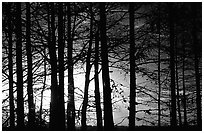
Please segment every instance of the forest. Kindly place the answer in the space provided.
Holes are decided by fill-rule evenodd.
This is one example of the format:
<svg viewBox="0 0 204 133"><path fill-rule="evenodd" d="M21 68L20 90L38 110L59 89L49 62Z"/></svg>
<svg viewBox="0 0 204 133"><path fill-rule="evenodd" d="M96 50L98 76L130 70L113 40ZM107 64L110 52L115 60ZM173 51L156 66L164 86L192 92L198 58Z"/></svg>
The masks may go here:
<svg viewBox="0 0 204 133"><path fill-rule="evenodd" d="M89 130L100 131L150 131L154 130L173 131L177 130L182 131L202 131L202 2L196 2L109 2L2 2L2 99L2 131L85 131Z"/></svg>

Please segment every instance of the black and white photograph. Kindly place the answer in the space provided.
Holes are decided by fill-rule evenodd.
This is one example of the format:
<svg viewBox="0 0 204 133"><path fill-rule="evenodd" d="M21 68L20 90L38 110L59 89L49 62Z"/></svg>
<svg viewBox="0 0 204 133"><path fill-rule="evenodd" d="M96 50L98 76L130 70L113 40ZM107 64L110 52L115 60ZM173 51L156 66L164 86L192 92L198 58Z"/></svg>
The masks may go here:
<svg viewBox="0 0 204 133"><path fill-rule="evenodd" d="M202 131L202 2L168 2L106 1L89 1L85 2L53 1L38 2L26 1L20 2L2 2L2 14L1 49L2 53L1 74L1 99L2 131Z"/></svg>

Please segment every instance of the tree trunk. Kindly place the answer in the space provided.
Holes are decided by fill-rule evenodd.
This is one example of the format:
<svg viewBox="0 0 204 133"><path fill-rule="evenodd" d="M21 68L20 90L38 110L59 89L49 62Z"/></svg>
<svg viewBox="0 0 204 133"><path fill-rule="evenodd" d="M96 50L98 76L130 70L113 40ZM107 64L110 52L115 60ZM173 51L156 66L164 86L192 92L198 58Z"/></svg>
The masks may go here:
<svg viewBox="0 0 204 133"><path fill-rule="evenodd" d="M64 97L64 44L65 46L63 35L64 37L63 14L63 3L58 3L58 53L59 65L58 69L59 67L59 91L58 89L59 93L59 105L58 103L59 107L59 115L60 123L59 121L60 130L65 130L65 114Z"/></svg>
<svg viewBox="0 0 204 133"><path fill-rule="evenodd" d="M197 9L198 7L201 11L201 7L199 5L197 5L201 3L195 3L191 5L192 7L192 26L193 24L192 31L193 42L194 58L194 62L195 60L194 65L195 71L196 87L196 97L197 113L197 124L199 128L202 128L202 122L201 107L202 109L201 100L201 95L200 82L199 63L199 59L200 49L198 45L200 45L197 38L197 29L198 31L197 24L198 24L196 18L197 20ZM202 26L198 25L200 26L199 28Z"/></svg>
<svg viewBox="0 0 204 133"><path fill-rule="evenodd" d="M44 91L46 87L46 76L47 72L46 67L46 58L44 58L44 80L43 87L41 93L40 107L39 113L40 123L41 125L42 123L42 117L43 107L43 103ZM44 53L46 56L46 46L44 49Z"/></svg>
<svg viewBox="0 0 204 133"><path fill-rule="evenodd" d="M71 34L71 16L70 3L67 3L67 11L68 27L67 31L68 41L68 52L67 50L68 54L68 96L67 113L67 126L68 130L75 130L75 111L74 94L74 87L73 70L73 63L72 54L73 44Z"/></svg>
<svg viewBox="0 0 204 133"><path fill-rule="evenodd" d="M135 105L136 105L135 101L136 95L136 83L135 68L136 64L135 66L135 50L134 29L134 6L131 2L129 5L129 15L130 31L130 101L129 118L129 126L130 130L134 130L135 126L135 116L136 110Z"/></svg>
<svg viewBox="0 0 204 133"><path fill-rule="evenodd" d="M46 62L46 58L44 58L44 80L43 87L41 93L40 107L39 114L40 122L42 125L42 119L43 107L43 103L44 91L46 88L46 81L47 71L46 64L47 66ZM44 46L44 55L46 55L46 48L47 48L45 44ZM47 46L48 45L50 44L48 40Z"/></svg>
<svg viewBox="0 0 204 133"><path fill-rule="evenodd" d="M161 35L160 30L160 20L161 22L160 17L160 4L158 8L159 8L159 16L158 14L159 17L157 25L159 26L157 26L158 38L158 90L159 88L158 93L158 125L160 128L161 124L161 109L160 104L161 106L161 99L160 101L161 97L161 91L160 76L160 66L161 62L160 58L161 52L161 44L160 33Z"/></svg>
<svg viewBox="0 0 204 133"><path fill-rule="evenodd" d="M180 105L180 101L179 86L179 82L178 67L178 58L177 57L178 53L177 48L178 50L177 43L177 36L175 41L176 45L175 43L176 47L175 45L176 48L175 50L176 56L175 61L176 65L175 63L176 67L175 65L176 69L176 89L177 93L176 91L177 95L177 103L178 113L179 121L179 125L182 126L181 114Z"/></svg>
<svg viewBox="0 0 204 133"><path fill-rule="evenodd" d="M86 120L86 115L88 100L88 90L90 81L89 79L91 67L90 61L91 55L92 42L93 38L93 19L92 6L92 2L90 5L90 12L91 16L90 23L90 35L89 46L87 54L86 63L86 68L85 83L84 94L84 98L82 108L82 117L81 121L82 125L82 130L86 130L87 129Z"/></svg>
<svg viewBox="0 0 204 133"><path fill-rule="evenodd" d="M47 39L48 46L48 50L49 56L51 51L49 50L51 50L50 45L51 47L51 35L50 22L50 3L48 3L46 4L47 8L47 13L48 11L47 16L48 14L47 21L48 26L47 24L48 28L48 41ZM52 115L51 105L52 105L50 101L50 119L49 117L50 120L49 127L51 130L51 123L53 120L51 119L53 119L51 115ZM51 62L50 63L51 65Z"/></svg>
<svg viewBox="0 0 204 133"><path fill-rule="evenodd" d="M26 50L27 56L28 72L27 80L28 82L27 88L28 96L28 106L29 110L28 115L28 127L31 128L35 128L35 107L33 101L33 90L32 86L33 86L32 82L33 77L32 70L32 59L31 46L32 48L30 37L30 26L31 28L30 23L30 3L27 2L26 5Z"/></svg>
<svg viewBox="0 0 204 133"><path fill-rule="evenodd" d="M113 130L114 126L113 120L112 107L111 95L110 80L109 74L108 55L107 45L106 32L106 18L105 7L105 3L100 3L100 23L101 45L101 49L102 67L102 73L103 87L104 105L104 130Z"/></svg>
<svg viewBox="0 0 204 133"><path fill-rule="evenodd" d="M13 130L15 126L15 122L14 107L14 103L13 88L13 61L12 56L13 58L12 49L13 45L12 44L12 31L13 31L11 23L12 19L11 10L11 5L12 4L8 3L7 7L8 25L8 37L9 53L8 57L9 63L8 65L9 69L9 96L10 100L9 98L10 114L10 126L11 130Z"/></svg>
<svg viewBox="0 0 204 133"><path fill-rule="evenodd" d="M99 85L99 81L98 74L99 76L98 69L99 53L99 33L98 30L95 36L95 62L94 60L95 74L94 78L95 80L95 97L96 107L97 123L97 128L98 130L102 130L102 113L101 109L100 94Z"/></svg>
<svg viewBox="0 0 204 133"><path fill-rule="evenodd" d="M58 89L57 72L57 63L56 50L56 46L55 29L55 12L54 3L50 3L51 14L51 41L49 45L50 62L51 66L51 96L50 119L50 129L53 130L59 130L59 120L60 122L58 115L59 117L58 110L58 105L57 105L59 100L58 95ZM50 29L50 22L49 17L48 18L48 29L49 31ZM48 11L49 11L49 7L48 6ZM50 15L49 14L48 12L48 16Z"/></svg>
<svg viewBox="0 0 204 133"><path fill-rule="evenodd" d="M182 64L183 62L182 67L182 73L183 87L183 101L184 115L184 126L187 126L187 113L186 108L187 110L186 101L186 96L185 81L185 45L183 42L183 53Z"/></svg>
<svg viewBox="0 0 204 133"><path fill-rule="evenodd" d="M173 10L174 10L172 6L174 5L171 2L169 5L169 24L170 32L169 30L170 34L170 62L171 78L171 82L170 86L171 90L171 112L170 110L171 114L171 126L173 127L177 126L176 113L176 103L175 86L175 64L174 60L175 62L174 53L174 17L173 19L174 15Z"/></svg>
<svg viewBox="0 0 204 133"><path fill-rule="evenodd" d="M23 130L24 128L24 106L23 89L23 79L22 62L22 32L21 13L21 3L16 3L16 56L17 78L17 129L19 130Z"/></svg>

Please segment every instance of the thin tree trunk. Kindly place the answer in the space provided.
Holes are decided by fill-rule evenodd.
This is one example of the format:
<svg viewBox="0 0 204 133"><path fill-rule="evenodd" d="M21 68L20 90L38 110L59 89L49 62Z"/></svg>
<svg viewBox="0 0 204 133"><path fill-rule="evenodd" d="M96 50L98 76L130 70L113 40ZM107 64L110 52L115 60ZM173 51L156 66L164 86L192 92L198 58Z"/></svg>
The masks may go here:
<svg viewBox="0 0 204 133"><path fill-rule="evenodd" d="M75 111L74 94L74 87L73 70L73 63L72 54L73 44L71 34L71 16L70 3L67 3L67 11L68 27L67 31L68 41L68 52L67 50L68 54L68 96L67 113L67 126L68 130L75 130Z"/></svg>
<svg viewBox="0 0 204 133"><path fill-rule="evenodd" d="M18 130L23 130L24 128L24 106L23 89L23 78L22 61L22 32L21 13L21 3L16 3L16 40L17 38L16 45L16 62L17 72L17 126Z"/></svg>
<svg viewBox="0 0 204 133"><path fill-rule="evenodd" d="M105 3L100 3L100 22L101 44L101 49L102 67L102 73L103 87L104 105L104 130L113 130L114 126L113 119L112 109L111 94L110 81L109 73L108 56L107 44L106 33L106 18Z"/></svg>
<svg viewBox="0 0 204 133"><path fill-rule="evenodd" d="M48 41L47 39L48 47L48 52L50 56L50 52L51 48L50 49L51 41L51 35L50 22L50 3L48 3L46 4L47 8L47 19L48 33ZM52 119L53 119L51 115L52 115L51 112L51 105L52 105L50 101L50 119L49 117L50 120L49 129L51 129L51 123Z"/></svg>
<svg viewBox="0 0 204 133"><path fill-rule="evenodd" d="M44 60L44 80L43 87L41 93L40 107L39 114L40 122L42 125L42 119L43 107L43 103L44 91L46 88L46 81L47 71L46 64L47 66L46 59L45 57ZM44 46L44 55L46 55L46 48L47 48L45 44ZM47 45L51 44L50 43L49 39ZM49 34L48 36L50 36Z"/></svg>
<svg viewBox="0 0 204 133"><path fill-rule="evenodd" d="M65 114L64 97L64 45L65 45L63 36L64 36L63 18L63 3L58 3L58 53L59 65L58 69L59 67L59 113L58 111L59 115L60 123L60 128L58 129L62 130L65 130Z"/></svg>
<svg viewBox="0 0 204 133"><path fill-rule="evenodd" d="M42 119L43 107L43 103L44 91L46 88L46 83L47 71L46 64L47 66L46 59L45 57L44 60L44 79L43 88L41 92L40 108L39 112L40 124L42 124ZM46 48L47 48L45 44L44 46L44 55L46 55ZM51 44L50 43L50 40L49 39L47 45ZM49 34L48 37L50 37L50 33L47 34Z"/></svg>
<svg viewBox="0 0 204 133"><path fill-rule="evenodd" d="M50 3L51 15L51 39L52 39L49 45L50 62L51 66L51 99L50 116L50 129L53 130L59 130L59 124L58 126L60 119L59 121L58 112L58 105L57 105L59 100L58 97L58 90L57 73L57 63L56 50L56 46L55 29L55 12L54 3ZM50 20L48 20L48 30L50 30ZM49 7L48 6L48 11L49 11ZM48 12L48 17L49 15L49 13Z"/></svg>
<svg viewBox="0 0 204 133"><path fill-rule="evenodd" d="M161 62L160 58L161 52L161 44L160 33L161 35L160 30L160 20L161 22L160 17L160 4L158 8L159 8L159 16L158 14L159 18L157 25L158 23L158 27L157 28L159 37L158 38L158 86L159 90L158 91L158 124L159 128L161 125L161 106L160 108L161 102L160 103L161 99L160 101L161 97L161 90L160 75L160 66Z"/></svg>
<svg viewBox="0 0 204 133"><path fill-rule="evenodd" d="M13 58L12 49L13 45L12 44L12 32L13 30L11 25L12 17L10 9L11 11L11 5L12 4L8 3L7 7L8 15L7 13L8 19L8 37L9 53L8 57L9 63L8 65L9 69L9 96L10 100L9 98L10 114L10 126L11 130L13 130L15 126L15 122L14 107L14 103L13 88L13 61L12 56Z"/></svg>
<svg viewBox="0 0 204 133"><path fill-rule="evenodd" d="M183 101L184 115L184 126L187 126L187 113L186 108L187 110L186 101L186 96L185 81L185 45L183 42L183 53L182 64L183 62L182 69L182 73L183 87Z"/></svg>
<svg viewBox="0 0 204 133"><path fill-rule="evenodd" d="M171 90L171 112L170 110L171 114L171 126L173 127L177 126L176 113L176 103L175 86L175 64L174 60L175 62L174 53L174 21L173 6L172 8L173 4L171 2L169 5L169 20L170 36L170 62L171 78L171 86L170 84Z"/></svg>
<svg viewBox="0 0 204 133"><path fill-rule="evenodd" d="M201 96L200 81L199 64L199 53L201 53L198 47L199 44L196 33L198 28L196 27L197 23L196 21L197 17L197 8L202 9L197 5L201 3L195 3L191 5L192 7L192 26L193 24L192 32L193 42L194 58L195 63L194 64L195 71L196 87L196 97L197 113L197 124L199 128L202 128L202 122L201 107L202 109L201 100Z"/></svg>
<svg viewBox="0 0 204 133"><path fill-rule="evenodd" d="M175 41L176 45L175 43L176 47L175 45L176 48L175 51L176 55L175 60L176 65L175 63L176 67L175 65L176 69L176 89L177 93L176 91L177 95L177 103L178 113L179 121L179 125L182 126L181 114L180 105L180 101L179 86L179 82L178 67L178 60L177 56L178 54L177 47L178 49L177 44L177 36Z"/></svg>
<svg viewBox="0 0 204 133"><path fill-rule="evenodd" d="M87 129L86 120L86 114L88 102L88 90L90 81L89 79L91 67L90 61L91 55L92 42L93 38L93 19L92 6L92 2L90 5L90 12L91 16L90 23L90 35L89 46L87 54L86 63L86 67L85 82L84 94L84 98L82 108L82 117L81 121L82 125L82 130L86 130Z"/></svg>
<svg viewBox="0 0 204 133"><path fill-rule="evenodd" d="M94 63L95 69L95 77L94 75L95 83L95 97L96 107L97 123L97 128L98 130L102 130L102 113L101 109L100 94L99 85L99 81L98 74L99 76L98 69L99 53L99 33L98 30L95 36L95 59Z"/></svg>
<svg viewBox="0 0 204 133"><path fill-rule="evenodd" d="M33 101L33 90L32 85L33 87L32 81L33 83L32 78L33 78L32 69L32 57L31 48L32 46L30 38L30 26L31 28L30 23L30 4L28 1L26 4L26 49L27 57L28 71L28 75L27 79L28 83L27 87L28 97L28 106L29 110L28 119L28 127L31 128L35 128L35 107Z"/></svg>
<svg viewBox="0 0 204 133"><path fill-rule="evenodd" d="M129 5L129 14L130 30L130 101L129 118L129 126L130 130L134 130L135 126L135 116L136 110L135 106L136 106L135 100L136 96L136 83L135 68L136 64L135 66L135 50L134 29L134 6L131 2Z"/></svg>
<svg viewBox="0 0 204 133"><path fill-rule="evenodd" d="M47 70L46 65L46 58L44 58L44 79L43 88L41 92L41 98L40 102L41 100L40 105L39 116L40 120L40 124L42 124L42 117L43 107L43 103L44 91L46 87L46 76L47 72L46 68ZM44 47L44 53L46 56L46 47Z"/></svg>

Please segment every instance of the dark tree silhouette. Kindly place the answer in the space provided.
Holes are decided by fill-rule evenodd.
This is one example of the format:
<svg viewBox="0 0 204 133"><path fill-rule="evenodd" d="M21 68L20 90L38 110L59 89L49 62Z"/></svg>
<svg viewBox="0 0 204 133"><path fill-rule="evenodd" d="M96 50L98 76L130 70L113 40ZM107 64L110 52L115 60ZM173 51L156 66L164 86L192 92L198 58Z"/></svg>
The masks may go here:
<svg viewBox="0 0 204 133"><path fill-rule="evenodd" d="M88 101L88 92L89 84L90 80L89 79L91 67L90 61L91 55L93 35L93 18L92 7L92 3L90 3L90 12L91 16L90 21L90 36L89 45L87 53L86 64L86 68L85 81L84 96L82 108L82 117L81 121L82 125L82 130L86 130L87 129L86 120L86 113Z"/></svg>
<svg viewBox="0 0 204 133"><path fill-rule="evenodd" d="M46 87L46 81L47 77L46 79L47 70L47 66L46 68L47 63L46 62L46 58L44 58L44 79L43 88L41 92L41 96L40 103L39 115L40 123L42 123L43 118L42 120L43 108L43 103L44 91ZM46 54L46 47L44 47L44 54Z"/></svg>
<svg viewBox="0 0 204 133"><path fill-rule="evenodd" d="M68 46L68 52L67 50L68 54L68 96L67 113L67 126L68 130L75 130L75 111L74 94L74 87L73 70L73 61L72 56L73 44L71 34L71 16L70 3L67 3L67 19L68 23L67 30Z"/></svg>
<svg viewBox="0 0 204 133"><path fill-rule="evenodd" d="M110 78L109 76L108 53L107 47L106 30L106 18L105 3L100 3L100 28L101 46L101 50L102 68L102 77L103 87L104 105L104 130L113 130L114 127L113 120L112 108L111 97Z"/></svg>
<svg viewBox="0 0 204 133"><path fill-rule="evenodd" d="M59 129L60 125L59 126L60 122L58 111L59 109L58 103L59 99L58 94L58 89L57 72L57 63L56 50L56 46L55 29L55 10L54 3L49 3L48 6L48 32L52 32L48 34L52 35L50 36L51 40L50 44L48 45L50 58L51 58L50 62L51 68L51 97L50 114L50 129L53 130L61 130ZM49 15L50 16L49 10L51 10L51 23L49 19ZM50 30L50 26L51 24L51 28Z"/></svg>
<svg viewBox="0 0 204 133"><path fill-rule="evenodd" d="M157 25L158 41L158 125L160 128L161 124L161 90L160 75L161 75L160 72L161 58L160 60L161 52L161 31L160 33L161 28L161 24L160 20L161 22L160 13L160 2L158 5L158 16Z"/></svg>
<svg viewBox="0 0 204 133"><path fill-rule="evenodd" d="M199 3L195 3L191 5L192 11L192 26L193 24L192 31L193 46L194 56L194 65L195 71L196 87L196 97L197 113L197 124L199 128L202 128L202 122L201 107L202 109L201 104L201 96L200 81L199 64L199 54L201 53L200 50L201 47L200 46L199 47L200 43L197 38L197 26L196 22L200 27L199 22L197 22L197 14L198 14L197 9L200 9L201 11L201 5L200 7Z"/></svg>
<svg viewBox="0 0 204 133"><path fill-rule="evenodd" d="M187 126L187 113L186 98L186 94L185 79L185 44L182 40L182 47L183 45L182 50L183 53L182 58L182 79L183 93L183 101L184 115L184 126Z"/></svg>
<svg viewBox="0 0 204 133"><path fill-rule="evenodd" d="M178 114L179 122L178 120L180 127L182 124L181 116L180 101L179 86L179 78L178 65L179 61L178 63L178 48L177 39L177 35L175 35L175 69L176 83L176 93L177 97L176 95L177 101Z"/></svg>
<svg viewBox="0 0 204 133"><path fill-rule="evenodd" d="M175 55L174 48L175 50L174 43L174 14L173 10L174 11L173 5L171 2L169 5L169 26L170 42L170 64L171 78L171 82L170 86L171 90L171 112L170 110L171 114L171 126L174 127L177 125L176 114L176 103L175 86L175 60L174 53Z"/></svg>
<svg viewBox="0 0 204 133"><path fill-rule="evenodd" d="M94 62L95 72L94 78L95 80L95 95L96 109L97 125L98 130L102 130L102 115L101 106L100 97L99 84L99 80L98 76L99 74L98 70L99 54L99 31L97 31L95 35L95 58Z"/></svg>
<svg viewBox="0 0 204 133"><path fill-rule="evenodd" d="M15 122L14 107L14 103L13 88L13 57L12 50L13 52L12 47L13 47L12 40L12 35L13 31L12 26L12 19L13 15L12 17L11 7L11 3L7 3L7 10L8 24L7 22L8 26L8 41L9 49L9 53L8 57L9 63L8 68L9 66L9 96L10 100L9 98L10 114L10 123L11 131L15 126Z"/></svg>
<svg viewBox="0 0 204 133"><path fill-rule="evenodd" d="M63 36L64 36L63 15L64 14L63 11L63 3L58 3L58 51L59 51L58 53L59 67L58 66L59 70L59 89L58 87L59 95L59 104L58 102L59 106L59 113L58 111L60 123L59 122L60 127L60 130L65 130L65 113L64 96L64 48L65 44Z"/></svg>
<svg viewBox="0 0 204 133"><path fill-rule="evenodd" d="M129 118L129 126L130 130L134 130L135 126L135 115L136 111L135 108L136 104L135 100L136 96L136 84L135 67L136 67L135 62L135 44L134 40L135 42L134 35L134 4L130 3L129 6L129 15L130 31L130 101Z"/></svg>
<svg viewBox="0 0 204 133"><path fill-rule="evenodd" d="M202 100L201 96L202 88L201 78L202 58L202 46L201 3L85 3L34 3L10 3L6 2L2 4L2 95L2 124L3 130L115 130L202 130ZM85 86L82 87L81 81L76 84L76 89L74 86L74 79L81 79L81 74L85 74ZM100 82L103 88L103 101L101 105ZM68 83L68 93L64 93L65 83ZM130 79L130 85L121 78ZM102 70L102 82L99 77ZM123 126L123 125L129 121L129 126ZM96 87L92 87L93 79ZM75 103L76 107L77 114L75 114ZM94 65L94 71L92 71L92 65ZM68 100L64 101L66 95ZM87 126L92 123L94 126ZM67 107L65 112L65 102ZM145 126L140 126L142 122ZM94 74L93 78L89 77Z"/></svg>
<svg viewBox="0 0 204 133"><path fill-rule="evenodd" d="M17 78L17 129L19 130L23 130L24 126L24 106L23 89L23 78L22 61L22 30L21 13L21 3L16 3L16 15L15 13L16 19L15 18L16 24L16 56Z"/></svg>
<svg viewBox="0 0 204 133"><path fill-rule="evenodd" d="M35 107L33 101L33 83L32 78L33 80L32 67L32 56L31 49L32 45L30 39L30 27L31 29L30 22L30 3L26 3L26 49L27 57L28 71L27 78L28 86L27 84L28 100L28 106L29 110L28 119L28 127L30 128L34 128L35 122Z"/></svg>

